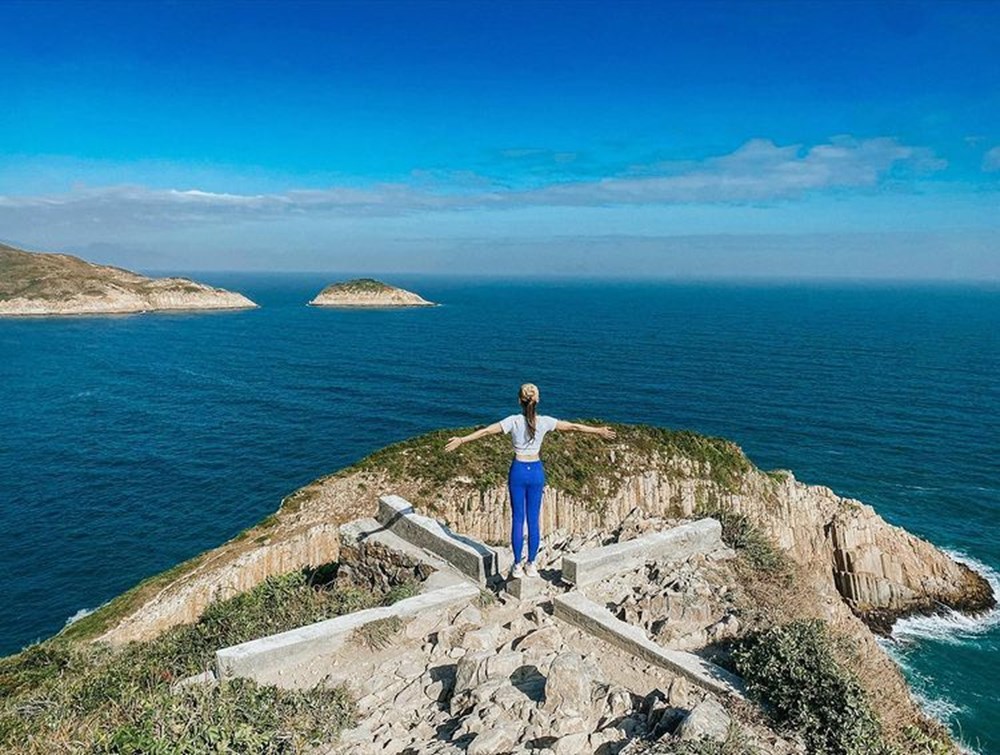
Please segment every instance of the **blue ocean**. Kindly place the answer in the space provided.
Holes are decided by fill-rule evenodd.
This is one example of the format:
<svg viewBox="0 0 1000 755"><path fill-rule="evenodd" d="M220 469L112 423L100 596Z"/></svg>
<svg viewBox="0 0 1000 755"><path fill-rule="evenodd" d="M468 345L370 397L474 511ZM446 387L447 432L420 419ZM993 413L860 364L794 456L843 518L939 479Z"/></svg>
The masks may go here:
<svg viewBox="0 0 1000 755"><path fill-rule="evenodd" d="M196 278L243 292L263 306L250 311L0 321L0 652L9 653L58 631L70 617L99 605L144 578L218 544L275 510L284 495L322 474L339 468L388 443L440 427L487 423L515 410L515 388L527 379L541 386L543 411L558 416L658 424L732 438L761 468L791 468L798 478L871 503L884 517L952 551L997 582L1000 560L1000 288L967 286L528 281L393 276L388 279L444 304L427 310L375 311L320 310L303 306L331 277L322 275L199 273ZM1000 619L995 614L975 619L954 616L902 621L889 648L926 706L977 752L1000 754Z"/></svg>

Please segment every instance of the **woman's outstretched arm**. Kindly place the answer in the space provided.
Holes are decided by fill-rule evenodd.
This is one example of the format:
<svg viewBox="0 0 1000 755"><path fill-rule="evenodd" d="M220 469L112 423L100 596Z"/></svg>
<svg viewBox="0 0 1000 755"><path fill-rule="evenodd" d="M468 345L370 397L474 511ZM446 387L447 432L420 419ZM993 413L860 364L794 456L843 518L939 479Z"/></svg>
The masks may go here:
<svg viewBox="0 0 1000 755"><path fill-rule="evenodd" d="M616 437L616 432L610 426L595 426L559 420L556 425L555 429L561 431L571 431L595 434L607 439L612 439Z"/></svg>
<svg viewBox="0 0 1000 755"><path fill-rule="evenodd" d="M484 436L503 432L500 422L496 422L466 435L459 437L460 436L451 437L445 446L445 451L450 452L458 448L462 444L473 441Z"/></svg>

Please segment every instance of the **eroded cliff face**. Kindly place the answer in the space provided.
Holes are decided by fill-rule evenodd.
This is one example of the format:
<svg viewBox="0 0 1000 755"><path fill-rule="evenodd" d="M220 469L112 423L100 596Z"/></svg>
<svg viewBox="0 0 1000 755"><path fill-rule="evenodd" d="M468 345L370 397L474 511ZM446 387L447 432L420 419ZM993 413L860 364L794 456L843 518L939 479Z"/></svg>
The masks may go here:
<svg viewBox="0 0 1000 755"><path fill-rule="evenodd" d="M931 726L913 701L901 672L881 648L869 628L886 629L897 615L948 606L977 612L995 605L989 583L927 542L883 521L869 506L838 496L826 487L801 484L788 473L764 473L752 467L735 447L721 440L620 425L617 443L586 448L575 441L554 441L546 450L551 485L543 493L543 533L563 542L581 534L592 539L639 517L676 520L696 516L706 509L731 509L755 523L795 563L792 583L760 572L743 587L752 597L747 618L758 612L768 623L820 617L850 643L850 664L889 730ZM319 479L287 497L278 513L231 541L167 573L142 584L66 630L67 636L115 643L151 639L174 625L195 621L212 601L245 592L270 576L339 559L339 524L375 511L378 496L394 491L456 530L496 544L507 544L510 517L502 472L509 450L501 443L472 450L478 456L442 457L439 451L449 433L444 431L382 450L350 469Z"/></svg>
<svg viewBox="0 0 1000 755"><path fill-rule="evenodd" d="M945 605L967 611L984 610L996 604L987 581L927 542L883 521L870 506L838 496L826 487L801 484L790 474L768 475L752 469L740 475L735 484L721 485L706 466L680 458L629 475L599 503L583 500L550 486L543 495L543 532L584 532L615 527L635 508L651 516L689 517L702 505L728 507L751 518L799 565L816 592L817 615L838 624L849 623L852 611L885 627L898 615ZM291 495L275 518L207 554L197 566L145 595L132 595L133 606L99 636L114 643L149 638L176 624L193 621L213 599L230 597L263 581L268 576L338 559L337 525L374 511L378 495L396 491L456 530L501 545L509 539L509 513L506 489L498 484L482 490L459 478L438 487L368 468L324 477Z"/></svg>
<svg viewBox="0 0 1000 755"><path fill-rule="evenodd" d="M763 528L773 541L816 579L825 594L838 596L852 609L880 629L887 631L896 616L939 609L941 605L965 611L985 610L996 604L987 581L931 544L885 521L868 505L838 496L827 487L801 484L790 474L777 475L780 480L753 470L744 475L736 493L689 471L690 476L679 477L653 469L626 481L616 495L597 508L551 488L543 496L543 531L561 529L576 532L615 525L634 508L658 516L693 516L700 504L722 505L743 514ZM501 544L508 538L509 514L506 489L495 487L484 492L453 490L439 513L454 529ZM672 466L683 466L683 459Z"/></svg>
<svg viewBox="0 0 1000 755"><path fill-rule="evenodd" d="M174 289L154 290L144 294L111 289L98 295L75 295L60 301L45 301L21 298L0 302L0 315L15 316L81 315L96 314L125 314L156 311L183 310L216 310L253 308L258 306L239 293L204 287L201 291Z"/></svg>

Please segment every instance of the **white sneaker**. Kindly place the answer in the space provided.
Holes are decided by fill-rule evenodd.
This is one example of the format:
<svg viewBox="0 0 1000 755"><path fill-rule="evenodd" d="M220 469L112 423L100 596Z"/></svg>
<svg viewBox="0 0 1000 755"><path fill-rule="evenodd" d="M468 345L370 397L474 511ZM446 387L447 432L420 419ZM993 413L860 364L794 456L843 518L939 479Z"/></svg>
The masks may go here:
<svg viewBox="0 0 1000 755"><path fill-rule="evenodd" d="M513 566L511 570L510 577L512 579L519 579L525 577L525 571L523 566L521 562L516 562Z"/></svg>
<svg viewBox="0 0 1000 755"><path fill-rule="evenodd" d="M535 578L539 578L539 573L537 568L534 562L528 562L524 569L524 574L528 577Z"/></svg>

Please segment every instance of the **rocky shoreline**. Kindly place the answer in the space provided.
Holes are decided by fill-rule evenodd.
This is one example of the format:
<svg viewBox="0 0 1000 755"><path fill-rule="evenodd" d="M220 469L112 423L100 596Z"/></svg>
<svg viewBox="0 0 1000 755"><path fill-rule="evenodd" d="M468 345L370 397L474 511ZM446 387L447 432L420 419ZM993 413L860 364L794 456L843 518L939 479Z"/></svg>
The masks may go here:
<svg viewBox="0 0 1000 755"><path fill-rule="evenodd" d="M119 268L94 264L70 255L29 252L0 244L0 316L21 317L126 314L160 311L225 310L256 308L256 304L241 294L180 277L152 278Z"/></svg>
<svg viewBox="0 0 1000 755"><path fill-rule="evenodd" d="M980 613L996 605L987 580L931 544L885 522L870 506L838 496L826 487L802 484L787 472L764 473L751 465L736 446L723 440L655 428L617 425L618 439L610 445L571 435L554 437L545 451L549 480L543 499L543 529L547 558L611 537L625 539L646 528L708 515L720 518L733 532L756 530L788 566L785 572L735 572L724 563L683 565L680 570L648 572L641 584L608 583L605 603L651 636L683 648L728 641L753 628L790 622L819 621L838 637L850 638L852 667L885 726L896 732L917 728L948 739L918 708L898 668L879 646L871 629L884 632L896 618L937 607ZM394 491L455 530L490 544L507 540L507 495L501 480L510 450L503 443L484 440L475 455L441 455L449 430L419 437L385 449L347 469L322 478L287 497L275 515L226 544L140 585L63 632L66 639L96 639L116 645L155 638L172 627L196 621L211 602L244 593L273 575L337 560L342 557L338 526L375 508L378 495ZM680 583L705 598L697 607L682 596L670 597Z"/></svg>

